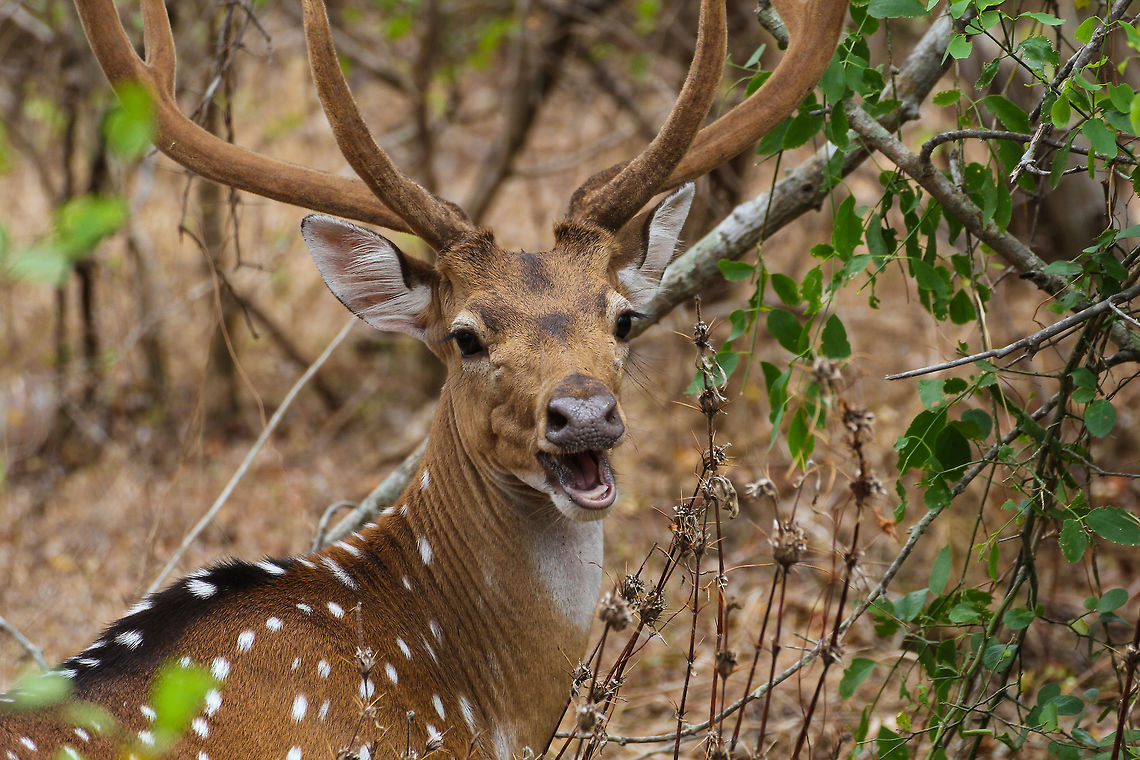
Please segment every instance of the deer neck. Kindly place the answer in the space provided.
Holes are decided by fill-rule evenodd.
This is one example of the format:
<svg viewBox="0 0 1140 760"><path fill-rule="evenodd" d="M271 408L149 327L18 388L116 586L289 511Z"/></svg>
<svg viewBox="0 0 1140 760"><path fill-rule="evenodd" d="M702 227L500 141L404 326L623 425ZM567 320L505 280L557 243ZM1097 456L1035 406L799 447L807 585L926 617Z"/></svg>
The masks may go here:
<svg viewBox="0 0 1140 760"><path fill-rule="evenodd" d="M514 479L493 471L477 452L468 451L461 443L450 393L445 388L432 428L421 470L397 503L407 506L406 517L413 532L430 542L430 563L425 563L439 592L439 617L448 618L463 641L464 661L455 665L469 670L473 687L488 690L481 701L498 715L488 715L490 738L496 756L515 755L528 745L538 753L554 728L566 698L572 672L584 652L602 578L603 536L601 522L581 523L564 518L547 496Z"/></svg>

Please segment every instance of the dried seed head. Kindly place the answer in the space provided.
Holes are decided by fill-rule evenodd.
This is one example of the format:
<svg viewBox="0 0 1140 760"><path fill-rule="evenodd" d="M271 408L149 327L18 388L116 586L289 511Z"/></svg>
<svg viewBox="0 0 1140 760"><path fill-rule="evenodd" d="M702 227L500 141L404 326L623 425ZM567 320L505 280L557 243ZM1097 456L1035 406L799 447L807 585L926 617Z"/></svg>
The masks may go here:
<svg viewBox="0 0 1140 760"><path fill-rule="evenodd" d="M358 671L362 678L367 678L375 666L376 662L376 656L374 650L370 647L357 647L355 655L355 663Z"/></svg>
<svg viewBox="0 0 1140 760"><path fill-rule="evenodd" d="M534 750L527 744L523 749L521 756L521 760L534 760L535 756Z"/></svg>
<svg viewBox="0 0 1140 760"><path fill-rule="evenodd" d="M627 601L635 604L639 602L645 593L645 585L638 575L632 574L628 574L623 578L620 590L621 596Z"/></svg>
<svg viewBox="0 0 1140 760"><path fill-rule="evenodd" d="M605 715L595 702L585 702L578 705L576 709L576 719L578 729L585 732L594 732L605 727Z"/></svg>
<svg viewBox="0 0 1140 760"><path fill-rule="evenodd" d="M607 592L600 603L599 618L614 630L619 631L624 630L632 621L632 614L627 601L620 596Z"/></svg>
<svg viewBox="0 0 1140 760"><path fill-rule="evenodd" d="M737 662L737 655L735 651L723 649L716 652L716 669L722 678L727 678L735 669Z"/></svg>
<svg viewBox="0 0 1140 760"><path fill-rule="evenodd" d="M837 365L830 361L821 357L816 360L813 366L813 374L817 383L825 389L825 391L833 393L841 389L843 382L841 373Z"/></svg>
<svg viewBox="0 0 1140 760"><path fill-rule="evenodd" d="M761 477L746 484L745 489L746 496L753 498L769 498L775 501L778 499L778 493L773 481L767 477Z"/></svg>
<svg viewBox="0 0 1140 760"><path fill-rule="evenodd" d="M730 518L736 518L739 514L739 501L736 489L731 481L725 476L718 473L707 479L703 484L703 488L706 499L716 502L719 507L723 509Z"/></svg>
<svg viewBox="0 0 1140 760"><path fill-rule="evenodd" d="M728 746L718 732L714 730L709 730L708 737L706 756L709 760L729 760Z"/></svg>
<svg viewBox="0 0 1140 760"><path fill-rule="evenodd" d="M783 523L774 520L774 530L770 540L773 550L773 557L778 566L785 572L792 566L798 563L807 547L805 532L790 520Z"/></svg>
<svg viewBox="0 0 1140 760"><path fill-rule="evenodd" d="M865 408L857 407L846 407L843 413L843 423L847 430L853 434L862 435L870 435L874 421L874 414Z"/></svg>
<svg viewBox="0 0 1140 760"><path fill-rule="evenodd" d="M727 460L727 448L731 447L731 442L720 446L713 446L711 452L707 451L702 453L702 463L705 469L712 470L717 468L724 464Z"/></svg>
<svg viewBox="0 0 1140 760"><path fill-rule="evenodd" d="M693 342L699 349L704 350L708 349L710 345L709 327L707 323L699 319L694 325L693 336Z"/></svg>
<svg viewBox="0 0 1140 760"><path fill-rule="evenodd" d="M574 673L571 686L571 693L576 698L582 686L589 684L593 679L593 672L589 665L580 660Z"/></svg>
<svg viewBox="0 0 1140 760"><path fill-rule="evenodd" d="M717 386L713 385L704 389L698 396L698 400L701 411L708 417L713 417L721 410L727 401L726 397L722 394ZM711 381L717 382L724 377L724 371L714 363L702 358L701 362L703 371L707 372L706 377Z"/></svg>
<svg viewBox="0 0 1140 760"><path fill-rule="evenodd" d="M649 593L638 608L638 615L642 622L648 627L652 628L665 610L666 605L664 600L658 592L654 590Z"/></svg>

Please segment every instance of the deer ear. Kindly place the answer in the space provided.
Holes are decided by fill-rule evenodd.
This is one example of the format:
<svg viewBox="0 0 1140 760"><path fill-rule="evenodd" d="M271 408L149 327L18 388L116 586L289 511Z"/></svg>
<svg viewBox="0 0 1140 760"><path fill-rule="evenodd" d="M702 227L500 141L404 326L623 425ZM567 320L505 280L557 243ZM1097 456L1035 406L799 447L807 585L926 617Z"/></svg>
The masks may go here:
<svg viewBox="0 0 1140 760"><path fill-rule="evenodd" d="M617 239L618 251L610 262L627 297L635 308L643 306L651 300L658 290L665 269L673 259L680 233L688 214L694 194L694 184L688 183L679 188L660 202L653 210L636 218L620 232Z"/></svg>
<svg viewBox="0 0 1140 760"><path fill-rule="evenodd" d="M435 274L429 265L405 255L392 242L377 234L336 218L318 214L306 217L301 224L302 235L325 282L334 295L351 311L371 326L387 331L401 331L423 340Z"/></svg>

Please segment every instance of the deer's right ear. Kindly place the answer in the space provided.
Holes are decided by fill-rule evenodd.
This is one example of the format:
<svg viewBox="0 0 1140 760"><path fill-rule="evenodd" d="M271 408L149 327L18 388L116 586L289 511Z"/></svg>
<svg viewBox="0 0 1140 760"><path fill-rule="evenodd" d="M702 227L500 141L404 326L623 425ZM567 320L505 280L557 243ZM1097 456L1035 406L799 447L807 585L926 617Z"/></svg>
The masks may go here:
<svg viewBox="0 0 1140 760"><path fill-rule="evenodd" d="M405 255L390 241L380 235L331 216L316 214L307 217L301 222L302 235L325 282L334 295L351 311L371 326L387 331L401 331L423 340L432 294L432 284L436 275L433 268L425 263Z"/></svg>

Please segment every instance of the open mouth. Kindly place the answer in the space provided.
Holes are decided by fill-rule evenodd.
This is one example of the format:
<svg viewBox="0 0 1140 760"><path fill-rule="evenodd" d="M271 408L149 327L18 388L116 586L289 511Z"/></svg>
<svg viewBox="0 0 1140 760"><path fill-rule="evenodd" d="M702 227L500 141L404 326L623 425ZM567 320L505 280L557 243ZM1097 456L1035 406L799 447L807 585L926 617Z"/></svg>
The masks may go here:
<svg viewBox="0 0 1140 760"><path fill-rule="evenodd" d="M574 503L585 509L600 510L608 507L615 501L617 490L607 452L603 450L586 450L572 453L552 454L545 452L539 452L538 457L548 474L557 480L561 487Z"/></svg>

